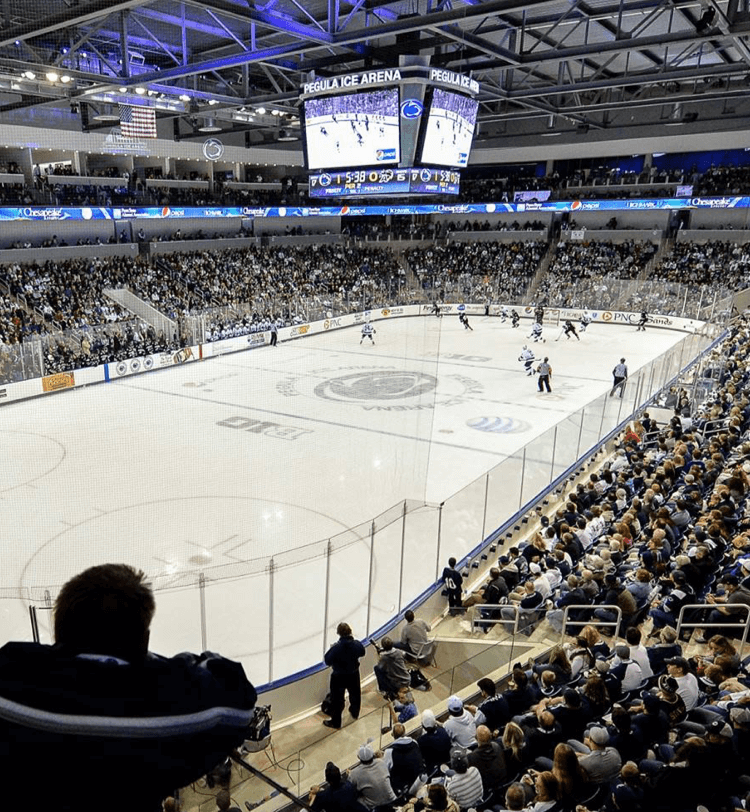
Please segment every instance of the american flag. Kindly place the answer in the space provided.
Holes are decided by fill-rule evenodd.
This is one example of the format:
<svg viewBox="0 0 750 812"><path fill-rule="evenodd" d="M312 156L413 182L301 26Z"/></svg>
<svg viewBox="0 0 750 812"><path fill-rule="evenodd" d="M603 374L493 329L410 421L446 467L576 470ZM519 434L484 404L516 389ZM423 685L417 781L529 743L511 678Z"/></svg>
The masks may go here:
<svg viewBox="0 0 750 812"><path fill-rule="evenodd" d="M119 104L120 127L122 136L132 138L156 138L157 134L155 109L147 107L141 107L124 104Z"/></svg>

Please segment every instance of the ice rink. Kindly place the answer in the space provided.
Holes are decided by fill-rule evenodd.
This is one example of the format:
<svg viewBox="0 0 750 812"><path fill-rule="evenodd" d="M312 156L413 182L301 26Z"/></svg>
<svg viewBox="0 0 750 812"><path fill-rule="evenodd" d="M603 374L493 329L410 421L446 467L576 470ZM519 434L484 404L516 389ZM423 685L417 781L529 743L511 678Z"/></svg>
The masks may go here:
<svg viewBox="0 0 750 812"><path fill-rule="evenodd" d="M369 572L369 539L353 533L342 556L327 562L321 543L407 499L439 504L551 426L607 391L613 366L625 355L631 374L681 339L682 333L593 324L580 341L556 339L560 328L545 327L546 345L527 343L528 321L515 330L497 318L471 317L472 332L449 316L395 319L376 323L375 345L360 344L359 329L351 328L31 400L1 407L4 466L2 485L3 597L0 607L4 639L30 639L27 595L41 602L74 573L97 562L123 561L145 569L159 589L151 648L164 654L207 646L244 661L257 684L319 663L323 646L322 628L360 613L368 580L392 578L387 548L379 553L376 572ZM553 393L539 395L535 377L527 377L517 359L523 343L551 359ZM42 639L49 641L49 612L41 610ZM201 573L206 577L205 601L200 602L196 585ZM327 618L322 588L331 565ZM389 597L379 606L384 619L395 612ZM267 558L275 557L272 576Z"/></svg>

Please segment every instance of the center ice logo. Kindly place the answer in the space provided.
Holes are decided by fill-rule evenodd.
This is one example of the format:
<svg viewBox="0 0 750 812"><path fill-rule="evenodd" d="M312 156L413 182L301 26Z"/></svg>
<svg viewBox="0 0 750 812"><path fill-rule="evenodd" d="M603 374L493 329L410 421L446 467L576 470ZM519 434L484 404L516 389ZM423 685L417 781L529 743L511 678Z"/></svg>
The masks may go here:
<svg viewBox="0 0 750 812"><path fill-rule="evenodd" d="M317 385L314 391L317 396L324 399L350 402L378 400L395 400L420 396L437 388L438 382L437 378L420 372L409 372L380 370L376 372L358 372L327 380Z"/></svg>

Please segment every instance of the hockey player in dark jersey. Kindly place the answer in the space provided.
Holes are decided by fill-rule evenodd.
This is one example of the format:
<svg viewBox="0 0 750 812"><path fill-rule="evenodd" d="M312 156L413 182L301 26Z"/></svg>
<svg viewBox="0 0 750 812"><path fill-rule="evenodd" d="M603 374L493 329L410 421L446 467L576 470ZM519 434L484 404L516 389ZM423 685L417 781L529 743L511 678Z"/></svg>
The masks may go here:
<svg viewBox="0 0 750 812"><path fill-rule="evenodd" d="M571 320L566 320L564 324L563 331L566 337L566 339L570 339L571 335L574 336L578 341L580 338Z"/></svg>

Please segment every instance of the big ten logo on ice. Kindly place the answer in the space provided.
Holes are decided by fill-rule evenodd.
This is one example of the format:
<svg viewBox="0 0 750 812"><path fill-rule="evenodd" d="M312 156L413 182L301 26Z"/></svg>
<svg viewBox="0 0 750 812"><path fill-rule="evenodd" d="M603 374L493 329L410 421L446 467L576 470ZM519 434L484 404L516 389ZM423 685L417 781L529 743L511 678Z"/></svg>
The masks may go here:
<svg viewBox="0 0 750 812"><path fill-rule="evenodd" d="M278 439L295 440L304 434L313 433L313 431L305 429L277 424L272 422L253 419L240 416L233 416L217 422L217 425L240 430L249 433L260 434Z"/></svg>

